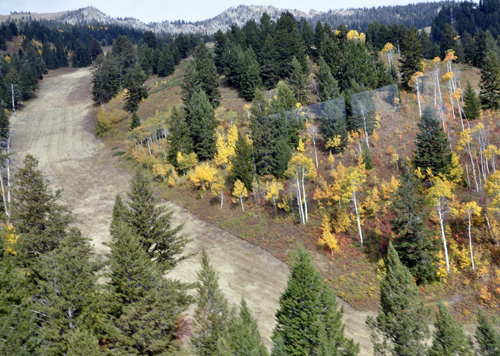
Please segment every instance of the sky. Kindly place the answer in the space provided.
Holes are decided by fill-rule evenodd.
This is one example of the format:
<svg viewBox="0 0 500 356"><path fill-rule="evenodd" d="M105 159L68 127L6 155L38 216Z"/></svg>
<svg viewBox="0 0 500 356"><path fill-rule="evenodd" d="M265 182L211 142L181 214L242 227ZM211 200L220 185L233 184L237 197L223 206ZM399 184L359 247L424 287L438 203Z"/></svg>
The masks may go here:
<svg viewBox="0 0 500 356"><path fill-rule="evenodd" d="M226 9L240 5L271 5L281 9L297 9L308 13L310 9L324 11L350 7L369 7L387 5L401 5L424 1L394 0L352 0L347 3L343 1L305 0L267 0L267 2L260 2L239 0L138 0L17 0L0 0L0 15L7 15L14 11L27 11L39 13L48 13L79 9L83 7L93 6L112 17L133 17L147 23L167 20L171 21L181 19L187 21L197 21L215 17Z"/></svg>

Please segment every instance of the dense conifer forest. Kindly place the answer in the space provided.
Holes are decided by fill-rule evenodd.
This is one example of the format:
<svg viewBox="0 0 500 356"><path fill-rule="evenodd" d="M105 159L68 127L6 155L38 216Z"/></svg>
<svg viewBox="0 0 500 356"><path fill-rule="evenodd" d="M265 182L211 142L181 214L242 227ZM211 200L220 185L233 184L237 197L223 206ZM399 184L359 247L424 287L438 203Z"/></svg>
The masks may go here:
<svg viewBox="0 0 500 356"><path fill-rule="evenodd" d="M115 27L73 26L34 21L1 25L0 48L5 51L17 40L20 50L3 55L0 70L0 98L5 109L0 110L2 221L0 232L0 351L7 355L337 355L352 356L360 354L359 342L346 336L343 315L337 296L355 307L372 309L375 315L367 317L374 355L500 355L499 305L500 301L500 173L495 171L500 153L500 25L498 0L483 0L479 3L447 3L433 19L430 34L420 27L429 21L428 11L410 23L389 23L374 10L369 23L330 25L338 20L329 17L312 24L285 11L275 23L266 13L262 18L208 37L189 35L166 37ZM62 191L51 189L35 156L27 155L15 170L11 163L10 113L31 97L48 69L91 67L96 134L104 140L112 138L127 145L120 158L133 172L127 196L116 195L105 256L97 257L88 237L75 228L75 214L62 201ZM185 252L189 239L173 221L173 212L159 205L158 191L198 203L206 215L256 218L247 239L285 259L291 272L280 298L270 348L264 344L257 321L244 298L232 307L219 286L219 276L204 249L194 256ZM197 283L184 283L168 275L187 259L200 259ZM287 238L273 239L273 232L287 226ZM464 323L475 323L473 335L465 333ZM177 104L160 107L169 94ZM161 104L152 97L161 92Z"/></svg>

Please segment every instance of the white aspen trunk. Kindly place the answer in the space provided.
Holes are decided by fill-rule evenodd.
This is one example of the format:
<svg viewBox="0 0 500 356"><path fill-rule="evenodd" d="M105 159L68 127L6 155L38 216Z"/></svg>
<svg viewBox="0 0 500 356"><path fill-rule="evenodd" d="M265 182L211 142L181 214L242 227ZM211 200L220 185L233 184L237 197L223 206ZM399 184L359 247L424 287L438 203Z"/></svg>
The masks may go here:
<svg viewBox="0 0 500 356"><path fill-rule="evenodd" d="M241 194L240 195L240 201L243 213L244 211L243 199L241 198L243 198Z"/></svg>
<svg viewBox="0 0 500 356"><path fill-rule="evenodd" d="M299 171L297 169L296 174L297 193L297 195L299 210L300 215L302 223L305 224L304 212L303 209L301 192L300 183L298 175L299 175Z"/></svg>
<svg viewBox="0 0 500 356"><path fill-rule="evenodd" d="M417 79L416 87L417 91L417 97L419 108L419 116L421 117L422 115L421 104L419 90L419 85L420 87L418 80L420 79Z"/></svg>
<svg viewBox="0 0 500 356"><path fill-rule="evenodd" d="M362 115L363 113L364 127L365 139L368 149L369 147L369 142L368 138L367 125L365 113L363 111Z"/></svg>
<svg viewBox="0 0 500 356"><path fill-rule="evenodd" d="M447 267L447 271L449 274L449 262L447 246L446 241L445 231L444 227L442 210L440 198L438 198L438 206L437 208L439 216L443 242L445 253L446 263Z"/></svg>
<svg viewBox="0 0 500 356"><path fill-rule="evenodd" d="M224 197L223 189L221 187L221 205L220 209L222 210L223 207Z"/></svg>
<svg viewBox="0 0 500 356"><path fill-rule="evenodd" d="M4 202L4 208L7 218L8 222L9 220L10 214L8 209L6 195L3 179L1 172L0 173L0 181L2 193L3 200Z"/></svg>
<svg viewBox="0 0 500 356"><path fill-rule="evenodd" d="M467 163L465 164L466 168L467 180L469 188L471 186L470 183L470 179L469 174L468 165Z"/></svg>
<svg viewBox="0 0 500 356"><path fill-rule="evenodd" d="M314 145L315 157L316 168L318 169L319 166L318 161L317 149L316 147L315 138L316 137L312 136L313 144Z"/></svg>
<svg viewBox="0 0 500 356"><path fill-rule="evenodd" d="M469 222L468 226L469 240L470 249L472 268L474 273L475 273L475 269L473 253L472 245L471 228L471 213L469 210L468 214Z"/></svg>
<svg viewBox="0 0 500 356"><path fill-rule="evenodd" d="M14 114L14 116L17 116L16 111L15 104L14 106L15 102L15 98L14 100L15 97L13 84L11 84L11 92L12 102L12 106Z"/></svg>
<svg viewBox="0 0 500 356"><path fill-rule="evenodd" d="M476 191L479 192L479 186L476 175L474 161L470 150L468 150L469 156L471 160L472 167L474 180L475 180L476 187Z"/></svg>
<svg viewBox="0 0 500 356"><path fill-rule="evenodd" d="M10 195L11 187L11 183L10 164L10 152L11 134L9 130L9 134L7 140L7 145L6 149L7 155L7 162L6 160L7 166L6 168L7 172L7 201L10 207L11 199L11 193Z"/></svg>
<svg viewBox="0 0 500 356"><path fill-rule="evenodd" d="M358 229L360 238L360 242L363 246L363 237L360 223L360 219L358 210L357 206L356 193L354 189L353 190L353 198L355 209L357 221Z"/></svg>
<svg viewBox="0 0 500 356"><path fill-rule="evenodd" d="M305 173L305 169L306 168L302 167L302 192L303 194L305 219L306 223L308 222L308 209L306 197L305 186L304 177Z"/></svg>

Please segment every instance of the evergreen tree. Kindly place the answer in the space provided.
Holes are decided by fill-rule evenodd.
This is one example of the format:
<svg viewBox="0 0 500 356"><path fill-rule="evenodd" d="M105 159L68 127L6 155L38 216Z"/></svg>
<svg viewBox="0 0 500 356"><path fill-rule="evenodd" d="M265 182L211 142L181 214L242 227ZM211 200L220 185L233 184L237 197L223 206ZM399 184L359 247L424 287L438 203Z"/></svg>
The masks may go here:
<svg viewBox="0 0 500 356"><path fill-rule="evenodd" d="M32 155L27 155L23 161L24 165L14 176L14 183L12 189L11 221L16 231L19 235L18 247L21 264L31 270L34 259L57 248L67 235L67 229L73 218L67 206L62 205L58 202L61 197L62 191L52 192L48 186L48 181L44 179L41 172L38 168L38 162Z"/></svg>
<svg viewBox="0 0 500 356"><path fill-rule="evenodd" d="M236 142L235 149L235 155L231 159L231 163L232 165L230 178L232 185L238 180L244 183L245 186L248 191L252 191L253 189L252 183L253 183L254 172L252 152L252 149L250 145L240 132L238 132L238 138Z"/></svg>
<svg viewBox="0 0 500 356"><path fill-rule="evenodd" d="M163 355L167 352L174 352L177 348L174 342L175 320L187 307L187 303L190 299L176 288L176 283L163 278L161 272L146 253L140 240L126 224L120 222L117 227L110 243L110 251L108 258L110 268L108 288L109 288L108 312L112 317L115 329L108 331L107 339L109 339L110 348L117 350L121 354Z"/></svg>
<svg viewBox="0 0 500 356"><path fill-rule="evenodd" d="M345 107L338 100L327 100L323 105L320 122L320 129L326 141L335 139L336 138L340 138L340 144L336 147L329 147L330 152L335 153L339 153L343 151L347 145L348 137L347 125L345 115Z"/></svg>
<svg viewBox="0 0 500 356"><path fill-rule="evenodd" d="M308 70L307 57L305 53L305 46L302 38L297 28L295 18L291 13L287 11L281 14L277 21L276 28L276 33L273 40L275 46L274 59L277 71L276 74L279 78L284 78L290 71L292 59L294 55L302 67L303 72L307 74Z"/></svg>
<svg viewBox="0 0 500 356"><path fill-rule="evenodd" d="M128 211L122 200L121 196L118 193L115 198L115 202L113 207L112 218L110 225L110 232L111 236L113 236L120 222L126 222L127 220L127 215Z"/></svg>
<svg viewBox="0 0 500 356"><path fill-rule="evenodd" d="M139 169L131 180L131 193L127 194L130 200L128 203L130 209L127 213L127 221L132 230L138 237L146 252L153 261L159 266L158 268L163 271L168 271L174 268L178 263L188 257L181 255L184 248L188 241L180 232L183 225L172 228L172 218L173 212L168 210L163 206L156 206L159 199L154 195L149 178Z"/></svg>
<svg viewBox="0 0 500 356"><path fill-rule="evenodd" d="M242 92L244 98L249 101L253 100L255 94L255 90L262 87L262 81L260 77L260 72L259 65L253 57L253 53L250 49L245 52L242 63L242 69L240 85Z"/></svg>
<svg viewBox="0 0 500 356"><path fill-rule="evenodd" d="M468 79L467 85L464 91L464 102L465 104L463 109L465 116L468 120L474 120L480 118L481 114L481 104L475 91L472 87Z"/></svg>
<svg viewBox="0 0 500 356"><path fill-rule="evenodd" d="M470 356L474 355L471 345L472 343L465 334L462 327L453 319L446 305L442 302L440 302L438 307L437 320L435 324L435 330L433 334L433 341L432 345L428 351L428 356Z"/></svg>
<svg viewBox="0 0 500 356"><path fill-rule="evenodd" d="M0 104L0 141L4 141L8 138L10 130L10 122L9 118L6 114L4 109ZM3 142L0 142L0 146L4 146Z"/></svg>
<svg viewBox="0 0 500 356"><path fill-rule="evenodd" d="M309 101L307 96L308 92L307 74L302 71L302 67L296 57L293 57L291 64L290 71L290 76L288 82L290 86L294 96L296 102L299 102L304 105L307 105Z"/></svg>
<svg viewBox="0 0 500 356"><path fill-rule="evenodd" d="M385 266L386 272L384 277L380 284L380 304L377 318L367 317L367 323L372 330L372 340L374 347L374 354L379 355L406 356L425 355L425 339L429 336L428 319L428 311L420 300L418 288L415 284L413 277L407 268L403 266L391 242L390 242Z"/></svg>
<svg viewBox="0 0 500 356"><path fill-rule="evenodd" d="M452 162L452 155L449 146L449 141L447 137L431 109L426 107L420 120L417 126L421 132L417 134L417 147L414 153L413 163L415 168L420 168L422 173L425 175L428 167L434 176L442 175L449 178Z"/></svg>
<svg viewBox="0 0 500 356"><path fill-rule="evenodd" d="M479 347L479 354L482 356L497 356L500 352L500 334L499 330L494 327L491 321L485 312L480 307L478 310L478 325L476 329L475 336L477 343Z"/></svg>
<svg viewBox="0 0 500 356"><path fill-rule="evenodd" d="M231 355L241 355L264 356L268 356L267 348L263 345L261 336L258 329L257 321L252 316L244 298L242 298L239 309L239 316L234 308L232 311L228 323L228 333L226 337L228 346L231 350Z"/></svg>
<svg viewBox="0 0 500 356"><path fill-rule="evenodd" d="M103 51L99 42L94 38L93 37L91 44L91 50L90 48L91 53L91 57L92 61L96 59L99 55L103 54Z"/></svg>
<svg viewBox="0 0 500 356"><path fill-rule="evenodd" d="M70 336L77 328L81 328L93 318L92 314L98 311L92 308L96 292L97 273L101 267L99 262L95 261L93 250L88 239L83 237L78 230L73 229L64 239L56 250L50 252L38 260L37 267L38 281L38 287L33 297L33 309L40 313L38 317L42 320L41 327L44 342L42 346L42 353L54 355L66 355Z"/></svg>
<svg viewBox="0 0 500 356"><path fill-rule="evenodd" d="M188 154L193 152L193 147L189 129L184 116L177 106L173 106L170 118L168 122L168 126L170 133L168 137L169 141L168 160L175 166L177 166L177 156L179 151L183 154Z"/></svg>
<svg viewBox="0 0 500 356"><path fill-rule="evenodd" d="M265 39L265 41L260 54L261 74L262 80L265 85L270 88L274 88L280 79L278 64L276 63L275 58L277 56L276 51L274 39L270 34Z"/></svg>
<svg viewBox="0 0 500 356"><path fill-rule="evenodd" d="M366 170L370 170L374 168L371 153L369 148L365 141L363 144L362 149L362 159Z"/></svg>
<svg viewBox="0 0 500 356"><path fill-rule="evenodd" d="M422 62L423 58L422 51L422 45L420 41L416 35L414 31L408 31L402 42L400 63L401 83L405 90L411 90L411 88L408 84L413 74L418 71L422 71Z"/></svg>
<svg viewBox="0 0 500 356"><path fill-rule="evenodd" d="M193 94L188 106L188 113L187 120L190 130L195 152L200 160L207 160L214 157L216 150L216 139L215 135L217 126L217 122L214 114L214 110L210 103L206 94L201 90Z"/></svg>
<svg viewBox="0 0 500 356"><path fill-rule="evenodd" d="M103 104L113 98L118 92L120 84L119 79L119 75L115 60L112 55L105 56L97 56L92 72L92 81L93 85L92 90L93 100L98 103Z"/></svg>
<svg viewBox="0 0 500 356"><path fill-rule="evenodd" d="M136 112L135 110L132 114L132 118L131 122L129 126L129 130L131 131L140 126L141 125L141 121Z"/></svg>
<svg viewBox="0 0 500 356"><path fill-rule="evenodd" d="M279 347L282 339L287 356L314 354L318 348L330 348L334 351L333 355L357 355L359 351L359 346L344 336L344 327L342 323L343 309L337 310L337 302L333 291L324 283L320 274L314 267L309 253L300 247L295 256L287 286L279 301L280 307L276 313L277 323L273 333L273 339ZM272 355L281 354L282 350L273 350ZM320 328L323 334L320 339Z"/></svg>
<svg viewBox="0 0 500 356"><path fill-rule="evenodd" d="M329 67L334 78L339 79L340 77L339 68L341 63L342 57L339 46L336 40L332 39L328 34L324 34L320 49L319 51L319 55Z"/></svg>
<svg viewBox="0 0 500 356"><path fill-rule="evenodd" d="M189 113L188 108L189 104L194 93L199 91L200 89L197 79L196 69L194 64L191 60L187 62L184 73L183 81L181 85L181 98L185 107L186 107L186 112Z"/></svg>
<svg viewBox="0 0 500 356"><path fill-rule="evenodd" d="M481 90L479 95L481 102L483 108L497 110L500 106L500 63L498 59L497 54L493 52L489 52L483 66L481 68L481 77L479 86Z"/></svg>
<svg viewBox="0 0 500 356"><path fill-rule="evenodd" d="M168 45L164 45L162 49L160 57L158 63L157 72L159 76L164 77L168 76L174 73L175 69L175 61L173 56Z"/></svg>
<svg viewBox="0 0 500 356"><path fill-rule="evenodd" d="M318 82L318 95L321 102L324 102L328 100L337 98L340 95L337 81L333 77L331 73L330 68L326 62L324 61L323 57L320 57L318 63L319 63Z"/></svg>
<svg viewBox="0 0 500 356"><path fill-rule="evenodd" d="M426 207L426 199L418 193L421 191L421 184L414 175L412 167L405 165L402 168L400 176L400 185L394 195L392 202L391 208L394 218L390 220L392 230L396 236L393 243L402 264L411 272L418 284L429 282L436 278L435 267L437 260L435 256L438 249L437 240L433 239L431 231L427 227L426 222L429 218Z"/></svg>
<svg viewBox="0 0 500 356"><path fill-rule="evenodd" d="M148 31L144 33L144 42L148 47L152 49L156 49L158 46L158 42L155 34L151 31Z"/></svg>
<svg viewBox="0 0 500 356"><path fill-rule="evenodd" d="M312 47L314 43L314 32L313 32L311 27L306 19L302 17L300 20L300 31L306 50L306 54L312 54Z"/></svg>
<svg viewBox="0 0 500 356"><path fill-rule="evenodd" d="M194 315L194 321L196 336L191 339L196 355L205 356L211 356L216 354L217 346L217 342L221 337L225 337L228 332L228 323L229 313L227 301L219 288L217 273L210 264L206 251L202 249L201 260L201 269L198 273L198 280L196 302L196 307Z"/></svg>
<svg viewBox="0 0 500 356"><path fill-rule="evenodd" d="M204 42L202 42L196 49L195 57L196 77L197 82L208 98L210 103L214 109L219 105L221 95L219 88L219 77L213 60Z"/></svg>
<svg viewBox="0 0 500 356"><path fill-rule="evenodd" d="M139 102L143 99L147 98L148 96L147 88L144 85L144 81L147 79L146 76L138 64L136 64L125 77L123 84L124 88L128 91L126 95L126 107L128 111L136 111L138 107Z"/></svg>
<svg viewBox="0 0 500 356"><path fill-rule="evenodd" d="M66 353L67 356L97 356L102 355L102 351L99 346L99 341L96 335L84 329L77 328L76 330L69 335L67 352Z"/></svg>
<svg viewBox="0 0 500 356"><path fill-rule="evenodd" d="M274 341L271 356L288 356L288 354L286 350L286 348L283 337L280 335L279 335L272 341Z"/></svg>

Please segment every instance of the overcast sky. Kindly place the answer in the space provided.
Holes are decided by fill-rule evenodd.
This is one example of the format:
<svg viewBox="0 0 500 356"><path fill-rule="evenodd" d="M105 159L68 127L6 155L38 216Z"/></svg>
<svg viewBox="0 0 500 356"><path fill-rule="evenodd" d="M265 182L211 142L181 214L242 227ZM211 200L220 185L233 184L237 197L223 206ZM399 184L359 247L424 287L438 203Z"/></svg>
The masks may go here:
<svg viewBox="0 0 500 356"><path fill-rule="evenodd" d="M14 11L29 11L39 13L50 13L76 9L92 5L112 17L132 17L137 18L147 23L154 21L159 22L165 20L171 21L181 19L188 21L202 20L214 17L230 7L235 7L242 4L247 5L272 5L279 8L297 9L307 12L311 9L322 11L351 7L369 7L386 5L405 4L425 1L393 0L354 0L347 2L343 1L305 0L271 0L259 2L240 0L119 0L0 0L0 14L7 15Z"/></svg>

